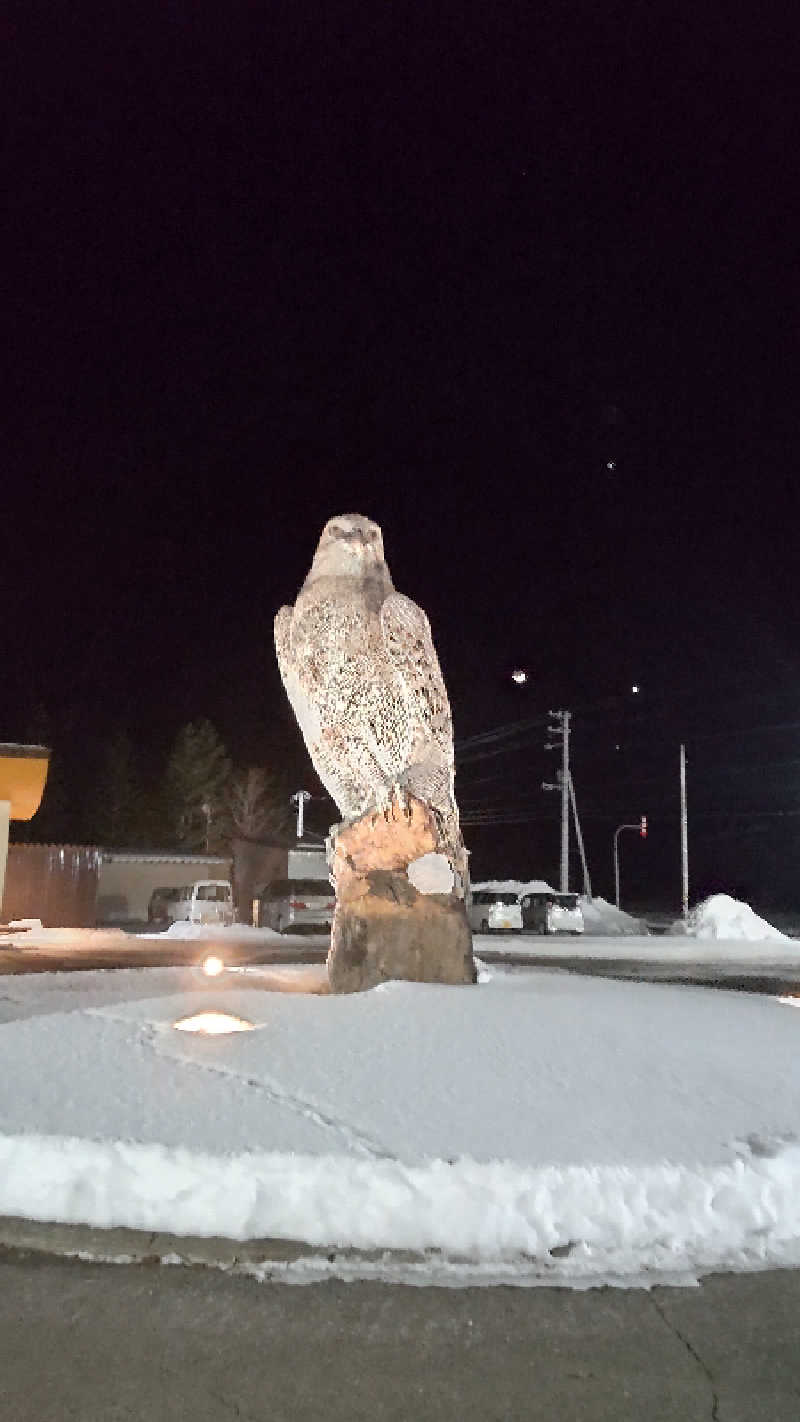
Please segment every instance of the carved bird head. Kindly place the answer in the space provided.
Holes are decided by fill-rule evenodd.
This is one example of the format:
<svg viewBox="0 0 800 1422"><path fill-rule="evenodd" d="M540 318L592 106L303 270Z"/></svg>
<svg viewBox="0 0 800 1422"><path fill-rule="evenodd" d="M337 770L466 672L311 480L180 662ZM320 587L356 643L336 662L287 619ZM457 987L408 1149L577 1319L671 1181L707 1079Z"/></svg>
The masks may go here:
<svg viewBox="0 0 800 1422"><path fill-rule="evenodd" d="M323 530L314 557L308 581L323 576L352 577L360 579L374 577L376 573L388 576L385 564L382 534L379 526L367 518L357 514L345 514L330 519Z"/></svg>

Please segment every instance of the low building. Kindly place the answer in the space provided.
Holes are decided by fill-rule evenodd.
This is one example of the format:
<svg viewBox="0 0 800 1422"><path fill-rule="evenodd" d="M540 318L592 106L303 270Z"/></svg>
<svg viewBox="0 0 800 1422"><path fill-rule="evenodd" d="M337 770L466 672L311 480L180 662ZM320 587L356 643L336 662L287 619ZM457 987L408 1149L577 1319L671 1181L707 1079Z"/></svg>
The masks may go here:
<svg viewBox="0 0 800 1422"><path fill-rule="evenodd" d="M232 879L232 860L229 855L183 854L172 851L128 850L115 850L103 848L100 853L97 893L97 921L104 924L147 921L149 903L154 890L167 887L176 888L205 879Z"/></svg>
<svg viewBox="0 0 800 1422"><path fill-rule="evenodd" d="M291 878L319 879L329 882L329 875L325 845L321 842L316 842L306 838L289 848L286 877Z"/></svg>
<svg viewBox="0 0 800 1422"><path fill-rule="evenodd" d="M268 883L293 877L328 879L324 842L308 836L289 845L234 839L230 854L181 853L173 851L114 849L92 846L21 844L10 846L5 892L0 903L0 921L39 917L45 927L93 927L97 925L146 923L151 897L156 889L177 888L205 879L232 880L238 921L250 923L253 900Z"/></svg>

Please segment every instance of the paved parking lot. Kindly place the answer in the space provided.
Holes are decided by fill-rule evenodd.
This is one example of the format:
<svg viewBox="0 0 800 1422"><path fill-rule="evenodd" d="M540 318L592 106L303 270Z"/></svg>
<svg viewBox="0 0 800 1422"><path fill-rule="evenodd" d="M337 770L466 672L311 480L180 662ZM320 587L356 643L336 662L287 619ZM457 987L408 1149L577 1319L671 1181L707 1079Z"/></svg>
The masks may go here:
<svg viewBox="0 0 800 1422"><path fill-rule="evenodd" d="M716 1277L693 1289L571 1291L540 1288L439 1289L331 1282L306 1286L266 1284L204 1268L102 1265L10 1253L0 1259L0 1417L18 1422L88 1422L244 1419L400 1422L458 1418L458 1422L554 1422L796 1422L800 1414L800 1271Z"/></svg>

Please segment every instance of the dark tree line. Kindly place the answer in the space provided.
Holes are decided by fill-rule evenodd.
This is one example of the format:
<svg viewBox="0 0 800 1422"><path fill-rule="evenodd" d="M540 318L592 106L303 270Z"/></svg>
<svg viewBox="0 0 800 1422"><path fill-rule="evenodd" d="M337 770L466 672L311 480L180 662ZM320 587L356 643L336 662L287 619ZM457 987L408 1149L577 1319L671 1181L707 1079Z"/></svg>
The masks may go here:
<svg viewBox="0 0 800 1422"><path fill-rule="evenodd" d="M69 743L68 735L51 739L45 717L41 718L29 739L52 745L50 768L41 808L27 826L18 825L16 837L41 842L88 842L115 848L155 848L215 852L227 850L232 838L284 839L291 825L289 787L265 767L236 767L213 725L206 719L195 720L180 729L164 765L154 771L146 767L145 758L124 727L116 730L99 746L94 765L71 765L59 742Z"/></svg>

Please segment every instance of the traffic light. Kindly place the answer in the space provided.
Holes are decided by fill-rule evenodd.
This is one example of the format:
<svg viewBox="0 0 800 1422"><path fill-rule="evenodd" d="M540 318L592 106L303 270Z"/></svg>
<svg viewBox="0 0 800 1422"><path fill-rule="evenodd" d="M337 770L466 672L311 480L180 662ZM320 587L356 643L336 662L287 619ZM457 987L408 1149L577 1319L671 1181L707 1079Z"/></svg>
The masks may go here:
<svg viewBox="0 0 800 1422"><path fill-rule="evenodd" d="M647 817L643 815L640 820L640 837L645 838L647 837Z"/></svg>

